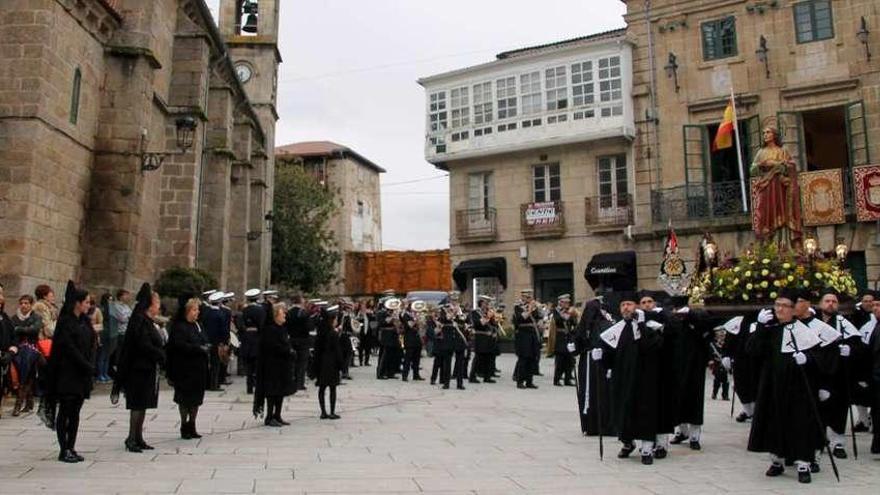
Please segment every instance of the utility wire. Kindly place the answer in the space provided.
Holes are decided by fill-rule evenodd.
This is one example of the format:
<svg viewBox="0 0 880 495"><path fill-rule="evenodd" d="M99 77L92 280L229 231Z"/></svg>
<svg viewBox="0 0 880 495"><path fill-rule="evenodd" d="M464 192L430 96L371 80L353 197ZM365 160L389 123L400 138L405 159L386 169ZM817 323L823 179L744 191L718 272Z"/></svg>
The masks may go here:
<svg viewBox="0 0 880 495"><path fill-rule="evenodd" d="M410 180L397 182L382 184L381 187L389 187L414 183L430 181L448 177L448 174L443 174L441 175L424 178Z"/></svg>

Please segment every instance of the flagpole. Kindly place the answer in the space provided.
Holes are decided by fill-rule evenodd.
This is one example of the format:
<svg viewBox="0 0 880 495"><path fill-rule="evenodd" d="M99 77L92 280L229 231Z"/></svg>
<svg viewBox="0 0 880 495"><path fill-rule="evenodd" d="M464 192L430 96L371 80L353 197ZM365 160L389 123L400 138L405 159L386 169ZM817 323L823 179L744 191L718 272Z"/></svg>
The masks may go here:
<svg viewBox="0 0 880 495"><path fill-rule="evenodd" d="M740 181L743 213L748 213L747 191L746 186L744 168L738 124L738 119L735 100L735 96L732 83L731 86L731 103L733 111L734 124L733 126L734 130L738 163L738 169Z"/></svg>

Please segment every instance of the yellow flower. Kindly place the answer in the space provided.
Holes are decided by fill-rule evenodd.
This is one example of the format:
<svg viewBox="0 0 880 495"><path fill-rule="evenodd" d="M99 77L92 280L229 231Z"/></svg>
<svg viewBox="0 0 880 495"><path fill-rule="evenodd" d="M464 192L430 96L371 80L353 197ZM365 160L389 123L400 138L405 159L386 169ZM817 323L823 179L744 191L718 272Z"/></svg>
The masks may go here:
<svg viewBox="0 0 880 495"><path fill-rule="evenodd" d="M746 271L744 275L746 277L751 277L751 271Z"/></svg>
<svg viewBox="0 0 880 495"><path fill-rule="evenodd" d="M761 274L762 276L766 276L769 275L769 271L767 269L763 269L765 270L762 270Z"/></svg>
<svg viewBox="0 0 880 495"><path fill-rule="evenodd" d="M743 293L742 298L744 301L748 301L749 299L749 298L748 294L744 294Z"/></svg>
<svg viewBox="0 0 880 495"><path fill-rule="evenodd" d="M780 280L775 280L773 283L774 286L776 287L780 287L781 285L781 284Z"/></svg>
<svg viewBox="0 0 880 495"><path fill-rule="evenodd" d="M815 276L817 279L821 279L823 278L822 273L817 272L816 274L815 272Z"/></svg>
<svg viewBox="0 0 880 495"><path fill-rule="evenodd" d="M761 286L762 288L766 288L768 287L768 283L766 280L761 282Z"/></svg>
<svg viewBox="0 0 880 495"><path fill-rule="evenodd" d="M771 292L770 294L770 298L772 299L776 299L777 295L777 293L775 292Z"/></svg>
<svg viewBox="0 0 880 495"><path fill-rule="evenodd" d="M768 264L770 263L770 259L766 258L765 257L762 261L763 264Z"/></svg>
<svg viewBox="0 0 880 495"><path fill-rule="evenodd" d="M803 283L804 287L808 287L809 286L809 282L808 280L804 280Z"/></svg>
<svg viewBox="0 0 880 495"><path fill-rule="evenodd" d="M790 282L794 281L794 277L791 275L790 274L787 278L788 281Z"/></svg>
<svg viewBox="0 0 880 495"><path fill-rule="evenodd" d="M740 271L740 267L738 266L736 268L735 266L733 270L734 272L738 272Z"/></svg>
<svg viewBox="0 0 880 495"><path fill-rule="evenodd" d="M739 281L740 281L739 278L735 278L732 283L734 284L732 285L738 285Z"/></svg>
<svg viewBox="0 0 880 495"><path fill-rule="evenodd" d="M785 263L782 265L784 269L788 269L792 266L788 263Z"/></svg>

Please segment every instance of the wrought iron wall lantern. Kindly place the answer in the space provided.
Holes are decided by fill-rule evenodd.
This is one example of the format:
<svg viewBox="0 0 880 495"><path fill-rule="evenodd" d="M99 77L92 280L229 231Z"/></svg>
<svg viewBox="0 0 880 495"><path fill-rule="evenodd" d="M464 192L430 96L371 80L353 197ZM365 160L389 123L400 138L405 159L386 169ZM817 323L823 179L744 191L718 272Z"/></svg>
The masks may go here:
<svg viewBox="0 0 880 495"><path fill-rule="evenodd" d="M871 53L869 45L869 39L870 31L868 30L866 18L862 15L860 22L860 30L856 33L859 41L864 45L867 59L869 62L871 59Z"/></svg>
<svg viewBox="0 0 880 495"><path fill-rule="evenodd" d="M678 93L680 89L677 72L679 66L677 63L677 58L674 53L670 52L668 56L668 63L664 68L666 72L668 78L674 79L675 92Z"/></svg>
<svg viewBox="0 0 880 495"><path fill-rule="evenodd" d="M180 151L179 154L183 154L193 146L194 136L194 132L197 127L197 123L196 119L190 116L184 116L175 120L177 145ZM166 152L150 152L146 151L147 143L147 132L145 128L141 135L140 151L141 171L144 172L158 170L164 162L167 157L173 153Z"/></svg>
<svg viewBox="0 0 880 495"><path fill-rule="evenodd" d="M769 50L767 45L767 41L764 35L761 35L759 39L759 47L755 52L757 56L759 62L763 63L765 67L766 78L770 79L769 58Z"/></svg>

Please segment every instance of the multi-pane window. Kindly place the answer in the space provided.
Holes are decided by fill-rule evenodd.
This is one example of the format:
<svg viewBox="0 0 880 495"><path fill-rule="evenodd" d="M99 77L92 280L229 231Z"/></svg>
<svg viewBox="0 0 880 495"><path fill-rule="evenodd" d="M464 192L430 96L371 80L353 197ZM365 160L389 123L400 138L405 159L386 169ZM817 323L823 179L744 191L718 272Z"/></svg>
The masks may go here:
<svg viewBox="0 0 880 495"><path fill-rule="evenodd" d="M547 95L547 110L552 111L564 109L568 107L567 90L566 69L565 65L545 70Z"/></svg>
<svg viewBox="0 0 880 495"><path fill-rule="evenodd" d="M492 122L493 118L492 93L492 82L478 84L473 86L473 94L474 124L479 125Z"/></svg>
<svg viewBox="0 0 880 495"><path fill-rule="evenodd" d="M599 157L597 171L598 171L599 203L601 208L610 208L616 206L627 206L627 195L628 191L627 176L626 159L625 155L618 155L614 156Z"/></svg>
<svg viewBox="0 0 880 495"><path fill-rule="evenodd" d="M490 209L494 207L494 190L491 172L479 172L469 174L468 179L468 208L475 211L481 211L487 216Z"/></svg>
<svg viewBox="0 0 880 495"><path fill-rule="evenodd" d="M440 132L446 130L447 126L447 120L448 116L447 111L447 105L446 92L442 91L436 93L432 93L429 98L429 116L430 132Z"/></svg>
<svg viewBox="0 0 880 495"><path fill-rule="evenodd" d="M451 125L452 129L468 126L470 113L469 102L469 91L467 87L452 89L450 92L450 101Z"/></svg>
<svg viewBox="0 0 880 495"><path fill-rule="evenodd" d="M496 88L498 115L498 120L509 118L516 117L517 113L517 100L516 77L508 77L496 80Z"/></svg>
<svg viewBox="0 0 880 495"><path fill-rule="evenodd" d="M560 168L559 164L553 164L549 165L539 165L533 167L534 201L536 202L559 201L561 196L560 179Z"/></svg>
<svg viewBox="0 0 880 495"><path fill-rule="evenodd" d="M522 106L522 115L528 115L541 112L542 108L541 81L541 73L537 71L529 73L520 76L520 86Z"/></svg>
<svg viewBox="0 0 880 495"><path fill-rule="evenodd" d="M797 39L798 43L803 43L833 38L834 36L831 0L809 0L794 5L794 17Z"/></svg>
<svg viewBox="0 0 880 495"><path fill-rule="evenodd" d="M621 60L618 55L612 57L602 58L598 60L598 74L600 103L604 105L611 104L622 101ZM601 117L617 116L622 115L623 108L622 105L614 105L601 108Z"/></svg>
<svg viewBox="0 0 880 495"><path fill-rule="evenodd" d="M574 107L589 106L595 102L594 97L593 69L591 60L580 63L576 63L571 66L572 98Z"/></svg>
<svg viewBox="0 0 880 495"><path fill-rule="evenodd" d="M726 18L703 23L701 26L703 50L705 60L713 60L720 59L737 55L737 44L735 18L732 16Z"/></svg>

